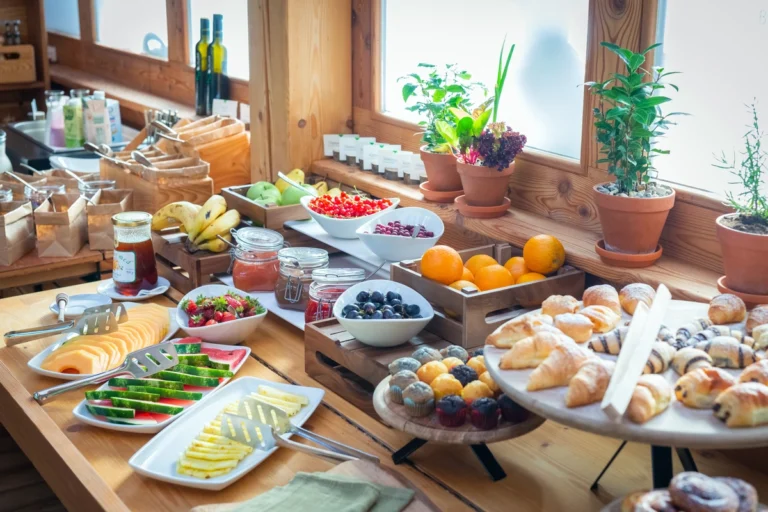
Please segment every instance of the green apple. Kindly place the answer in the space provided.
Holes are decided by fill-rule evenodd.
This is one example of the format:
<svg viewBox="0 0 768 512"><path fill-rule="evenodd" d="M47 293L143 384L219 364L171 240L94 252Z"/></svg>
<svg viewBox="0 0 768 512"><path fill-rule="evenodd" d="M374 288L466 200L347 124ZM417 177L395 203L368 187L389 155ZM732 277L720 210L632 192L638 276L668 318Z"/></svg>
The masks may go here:
<svg viewBox="0 0 768 512"><path fill-rule="evenodd" d="M271 183L263 181L255 184L250 187L246 194L247 197L262 206L263 206L269 203L273 203L277 205L281 205L281 192Z"/></svg>
<svg viewBox="0 0 768 512"><path fill-rule="evenodd" d="M296 187L290 186L283 192L282 197L282 205L292 205L299 204L301 197L312 194L310 191L315 191L311 184L303 184L302 186L306 191L299 190Z"/></svg>

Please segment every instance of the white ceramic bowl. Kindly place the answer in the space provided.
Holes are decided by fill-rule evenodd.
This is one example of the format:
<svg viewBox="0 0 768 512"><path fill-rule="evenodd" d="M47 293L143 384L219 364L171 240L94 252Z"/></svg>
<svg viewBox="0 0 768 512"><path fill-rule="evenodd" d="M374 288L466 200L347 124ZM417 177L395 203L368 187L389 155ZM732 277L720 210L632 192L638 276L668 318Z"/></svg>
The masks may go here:
<svg viewBox="0 0 768 512"><path fill-rule="evenodd" d="M343 293L334 306L333 313L343 327L352 335L361 342L376 347L392 347L404 343L421 332L433 318L434 311L429 302L416 291L402 284L387 280L370 280L356 284ZM405 304L414 304L420 307L422 318L418 319L381 319L377 320L349 319L342 318L342 310L346 305L355 303L356 296L361 291L380 291L385 294L390 291L400 293Z"/></svg>
<svg viewBox="0 0 768 512"><path fill-rule="evenodd" d="M350 239L354 239L358 238L356 231L360 226L373 219L378 217L387 212L395 209L399 203L399 198L391 198L392 204L389 208L367 216L351 219L339 219L333 218L314 212L308 205L309 201L314 198L310 196L303 196L300 201L302 205L313 219L330 235L337 238Z"/></svg>
<svg viewBox="0 0 768 512"><path fill-rule="evenodd" d="M199 287L186 294L180 302L176 309L177 322L188 335L201 338L205 341L231 345L237 344L245 340L261 323L267 312L250 317L242 318L214 325L198 327L188 327L189 317L186 312L182 309L181 304L187 299L192 300L201 295L212 298L220 296L232 291L239 295L258 299L253 295L225 285L212 284Z"/></svg>
<svg viewBox="0 0 768 512"><path fill-rule="evenodd" d="M435 245L444 232L444 225L439 216L428 210L416 207L407 207L390 211L366 223L357 229L356 234L369 250L379 257L388 261L397 261L417 259L421 258L425 251ZM413 239L408 237L377 234L373 233L377 224L385 224L399 220L404 225L424 225L427 231L432 231L435 236L430 238L417 238Z"/></svg>

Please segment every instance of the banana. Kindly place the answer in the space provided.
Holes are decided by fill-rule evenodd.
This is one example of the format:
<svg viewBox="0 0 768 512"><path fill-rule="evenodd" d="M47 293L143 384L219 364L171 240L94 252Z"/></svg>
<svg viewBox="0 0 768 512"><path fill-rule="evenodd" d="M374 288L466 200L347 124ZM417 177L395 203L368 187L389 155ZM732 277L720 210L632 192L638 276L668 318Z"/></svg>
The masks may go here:
<svg viewBox="0 0 768 512"><path fill-rule="evenodd" d="M313 185L313 186L318 192L318 194L322 196L328 192L328 185L325 181L321 181Z"/></svg>
<svg viewBox="0 0 768 512"><path fill-rule="evenodd" d="M194 239L194 244L199 246L206 241L215 239L217 235L224 235L229 233L231 229L237 226L240 222L240 213L236 210L230 210L219 217Z"/></svg>
<svg viewBox="0 0 768 512"><path fill-rule="evenodd" d="M199 250L207 250L216 253L225 252L228 248L228 244L216 237L198 246ZM230 233L227 233L221 236L228 242L231 242L232 237Z"/></svg>
<svg viewBox="0 0 768 512"><path fill-rule="evenodd" d="M187 230L189 237L193 240L208 227L218 218L224 214L227 209L226 199L219 195L212 195L205 203L202 208L197 214L193 223Z"/></svg>
<svg viewBox="0 0 768 512"><path fill-rule="evenodd" d="M197 214L203 207L186 201L181 201L168 204L163 207L154 214L152 220L152 230L159 231L169 227L173 227L182 224L187 231L192 225Z"/></svg>

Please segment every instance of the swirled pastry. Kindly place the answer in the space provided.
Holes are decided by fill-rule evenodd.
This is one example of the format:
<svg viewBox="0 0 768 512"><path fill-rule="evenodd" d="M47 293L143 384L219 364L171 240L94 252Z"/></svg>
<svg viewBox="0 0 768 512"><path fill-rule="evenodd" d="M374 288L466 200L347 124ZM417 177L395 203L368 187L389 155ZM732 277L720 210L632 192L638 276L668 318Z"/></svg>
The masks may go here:
<svg viewBox="0 0 768 512"><path fill-rule="evenodd" d="M705 342L700 343L695 347L709 354L713 362L713 366L727 368L739 369L753 363L757 360L757 356L751 348L744 344L739 343L735 338L724 336L719 336Z"/></svg>
<svg viewBox="0 0 768 512"><path fill-rule="evenodd" d="M739 500L733 489L724 483L697 472L682 472L675 476L670 483L668 491L675 505L684 511L705 512L713 511L718 512L738 512Z"/></svg>
<svg viewBox="0 0 768 512"><path fill-rule="evenodd" d="M711 326L712 322L707 318L697 318L685 324L678 329L675 336L675 345L678 350L682 348L695 345L690 339L697 333Z"/></svg>
<svg viewBox="0 0 768 512"><path fill-rule="evenodd" d="M614 355L618 355L628 332L628 327L624 326L623 327L619 327L607 333L599 335L588 343L588 347L594 351L600 353L604 353Z"/></svg>
<svg viewBox="0 0 768 512"><path fill-rule="evenodd" d="M704 368L712 366L712 358L704 351L691 347L688 347L678 350L673 358L671 365L674 371L679 375L683 375L689 372L700 368Z"/></svg>

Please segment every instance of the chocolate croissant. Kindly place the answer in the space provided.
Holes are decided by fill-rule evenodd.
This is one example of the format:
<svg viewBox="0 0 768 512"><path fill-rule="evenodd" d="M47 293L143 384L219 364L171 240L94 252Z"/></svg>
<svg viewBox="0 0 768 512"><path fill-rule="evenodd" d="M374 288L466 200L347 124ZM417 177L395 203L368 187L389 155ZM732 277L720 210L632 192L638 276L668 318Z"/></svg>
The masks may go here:
<svg viewBox="0 0 768 512"><path fill-rule="evenodd" d="M690 341L695 334L711 326L712 322L707 318L702 317L691 321L678 328L675 337L675 342L677 350L689 346L693 346L694 343Z"/></svg>
<svg viewBox="0 0 768 512"><path fill-rule="evenodd" d="M662 325L659 330L657 337L658 340L673 345L675 341L674 337L674 333L666 325Z"/></svg>
<svg viewBox="0 0 768 512"><path fill-rule="evenodd" d="M581 366L585 361L596 356L590 351L574 344L561 344L553 349L547 358L537 367L533 371L530 375L527 387L527 391L532 391L551 388L555 387L566 386Z"/></svg>
<svg viewBox="0 0 768 512"><path fill-rule="evenodd" d="M768 385L752 382L735 384L723 392L716 399L713 408L715 416L724 421L728 427L750 427L762 425L768 423Z"/></svg>
<svg viewBox="0 0 768 512"><path fill-rule="evenodd" d="M565 397L566 406L570 408L582 406L601 401L607 388L615 367L615 362L604 360L597 358L593 358L584 362L570 381Z"/></svg>
<svg viewBox="0 0 768 512"><path fill-rule="evenodd" d="M643 372L645 374L658 374L662 373L668 369L675 354L676 350L670 345L666 343L658 341L654 341L650 355Z"/></svg>
<svg viewBox="0 0 768 512"><path fill-rule="evenodd" d="M628 327L624 326L615 329L607 333L599 335L588 343L588 347L594 351L600 353L604 353L614 355L618 355L628 332Z"/></svg>
<svg viewBox="0 0 768 512"><path fill-rule="evenodd" d="M674 389L676 398L687 407L701 409L711 409L718 395L736 383L736 379L723 370L712 367L707 368L701 368L687 373L679 378L676 383Z"/></svg>
<svg viewBox="0 0 768 512"><path fill-rule="evenodd" d="M627 414L630 420L636 423L642 424L664 411L668 406L672 397L672 388L668 381L661 375L651 374L641 375L639 379L627 408Z"/></svg>
<svg viewBox="0 0 768 512"><path fill-rule="evenodd" d="M560 333L545 332L541 331L516 343L507 352L503 354L500 360L500 369L513 369L536 368L551 353L554 348L564 343L574 344L573 340L567 336Z"/></svg>
<svg viewBox="0 0 768 512"><path fill-rule="evenodd" d="M768 385L768 359L764 359L747 366L739 376L738 380L740 383L751 382L755 382Z"/></svg>
<svg viewBox="0 0 768 512"><path fill-rule="evenodd" d="M719 336L705 342L700 343L695 347L709 354L712 359L712 364L717 367L737 369L744 368L748 365L757 361L757 356L751 348L743 344L741 344L734 338L726 336Z"/></svg>
<svg viewBox="0 0 768 512"><path fill-rule="evenodd" d="M696 369L709 367L712 366L712 358L704 351L691 347L687 347L677 351L672 361L671 366L678 375L683 375Z"/></svg>

